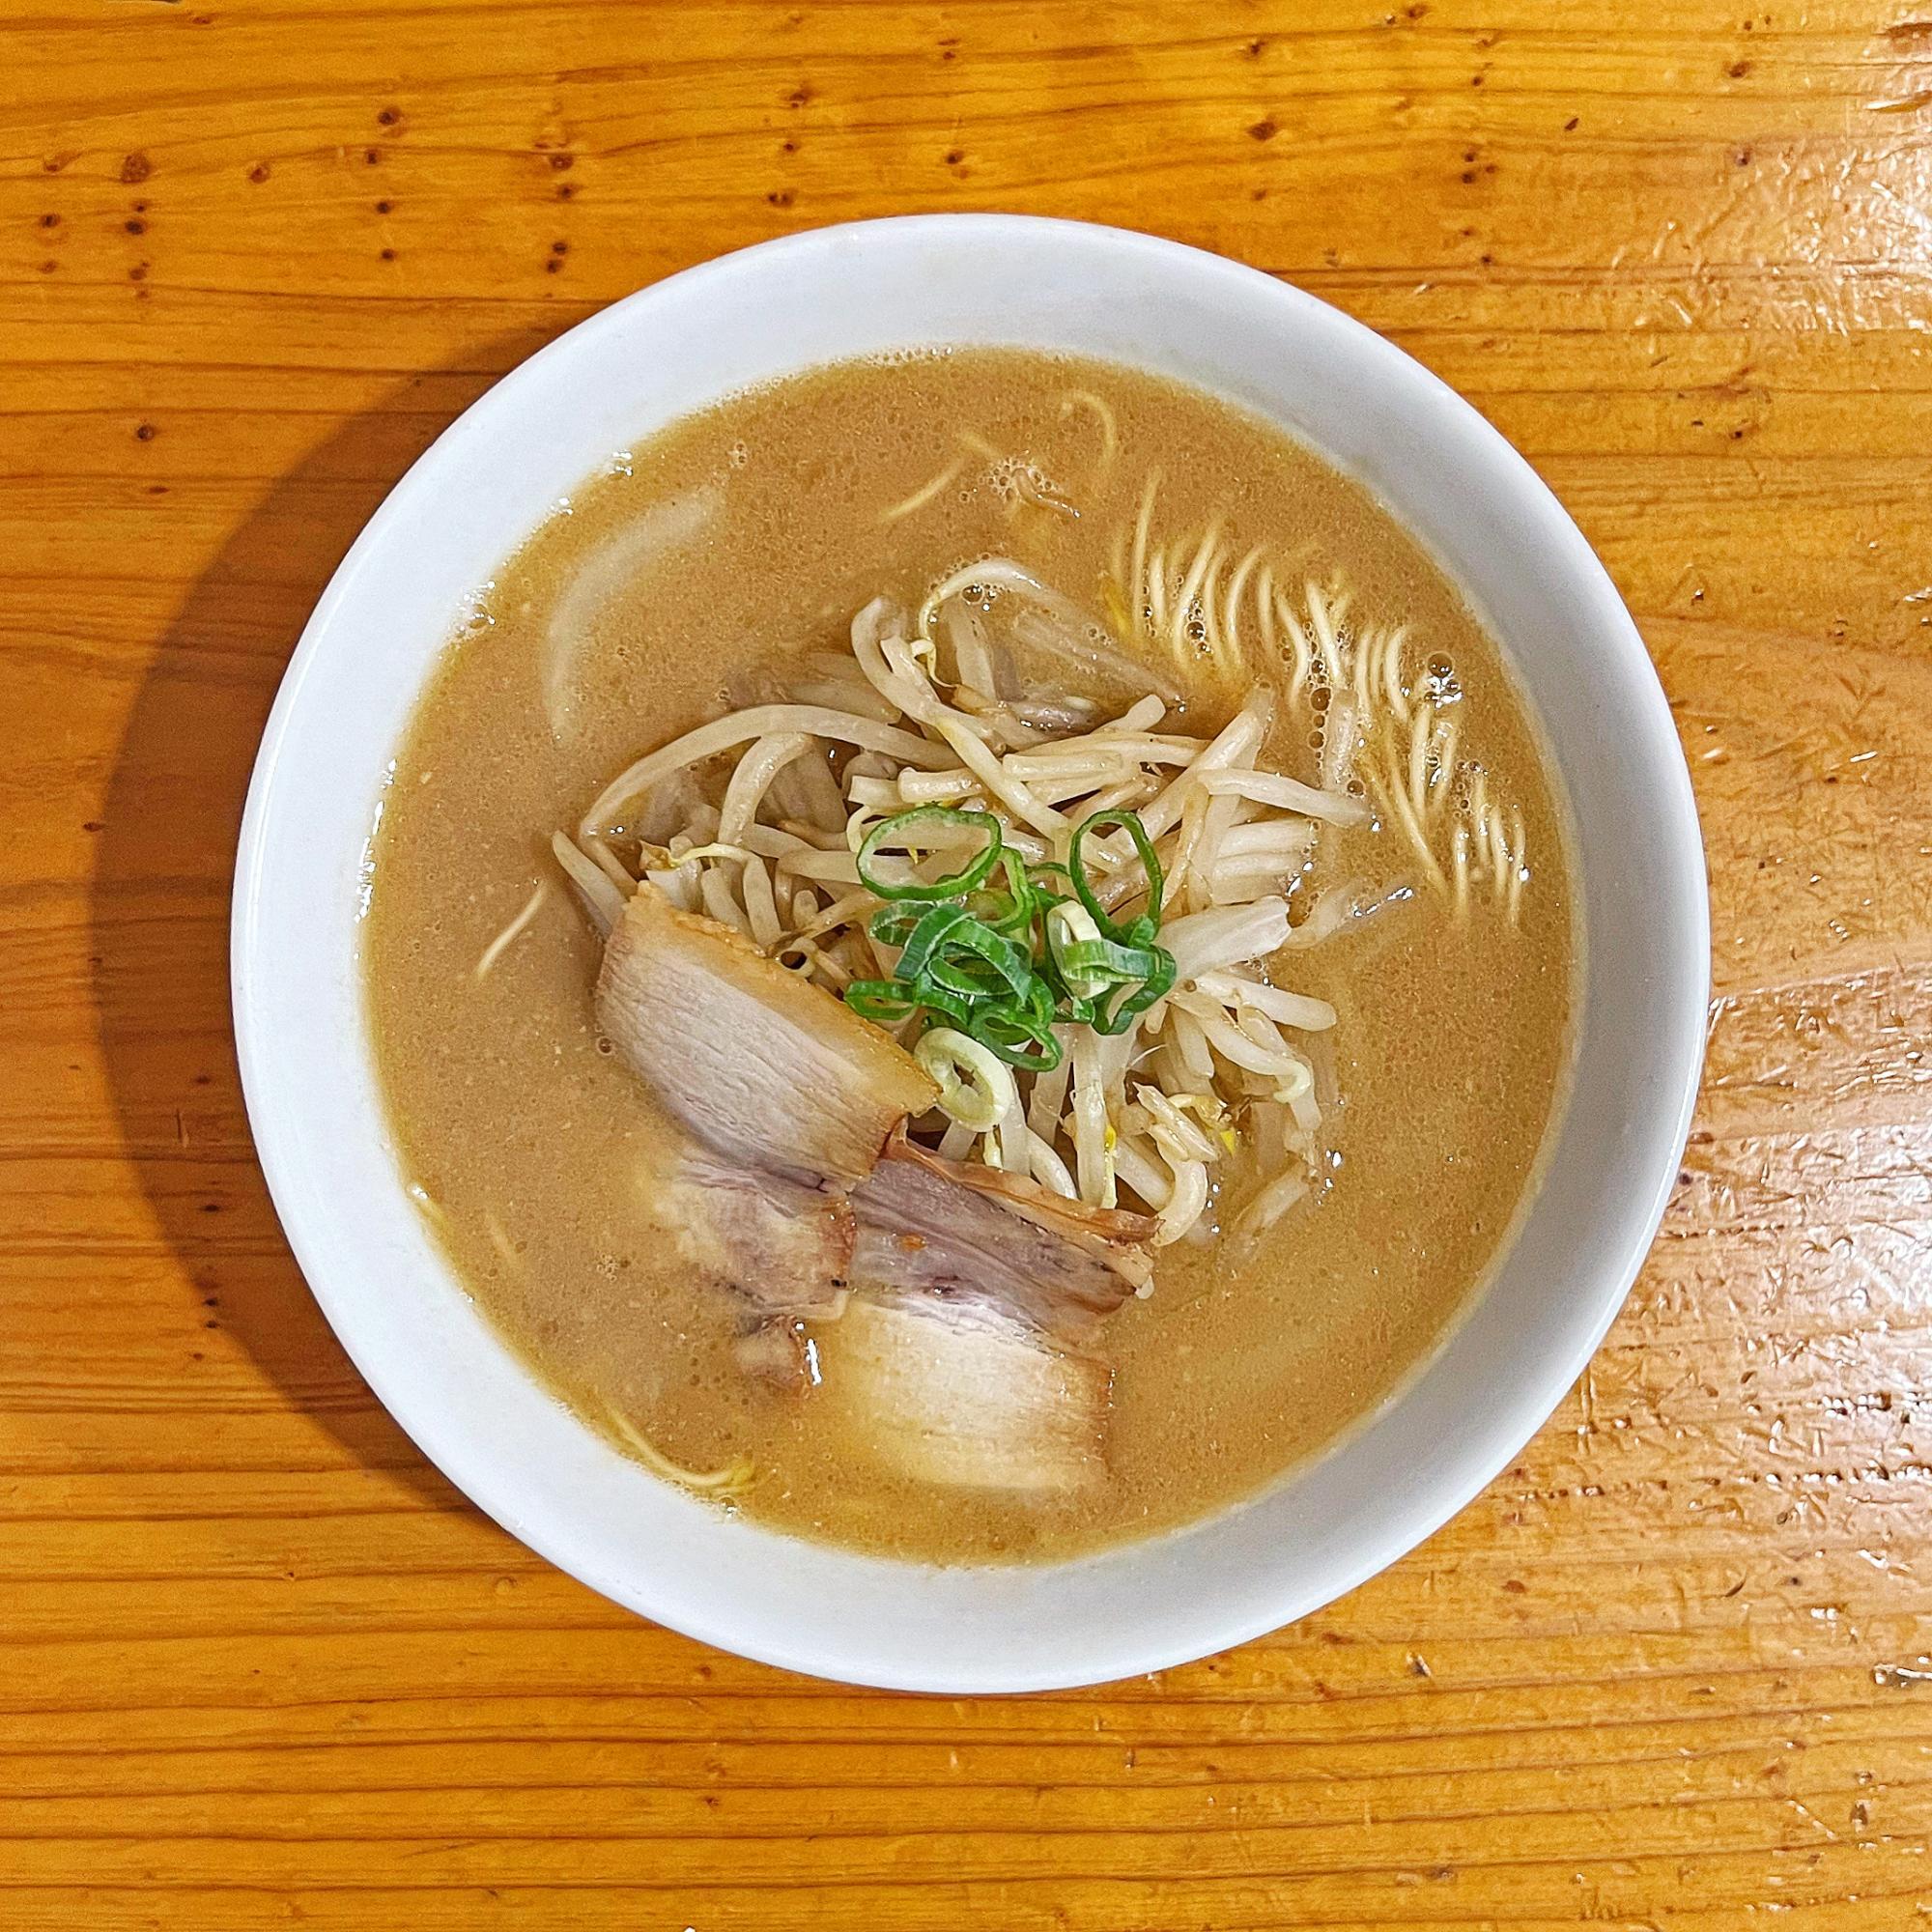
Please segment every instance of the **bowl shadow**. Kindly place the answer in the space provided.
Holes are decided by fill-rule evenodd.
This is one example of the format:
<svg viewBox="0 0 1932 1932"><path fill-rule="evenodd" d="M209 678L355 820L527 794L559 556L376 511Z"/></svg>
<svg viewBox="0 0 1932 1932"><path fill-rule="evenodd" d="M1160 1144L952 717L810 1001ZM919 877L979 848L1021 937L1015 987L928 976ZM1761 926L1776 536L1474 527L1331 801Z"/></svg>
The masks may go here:
<svg viewBox="0 0 1932 1932"><path fill-rule="evenodd" d="M283 1236L249 1134L234 1048L227 942L236 841L262 729L300 629L346 550L408 467L474 398L575 318L479 342L459 365L402 379L272 480L189 589L153 647L117 750L97 834L87 913L93 1019L124 1157L135 1173L157 1236L195 1299L181 1369L185 1409L230 1437L220 1453L228 1466L289 1466L287 1413L293 1409L361 1464L445 1507L463 1500L375 1399L330 1330Z"/></svg>

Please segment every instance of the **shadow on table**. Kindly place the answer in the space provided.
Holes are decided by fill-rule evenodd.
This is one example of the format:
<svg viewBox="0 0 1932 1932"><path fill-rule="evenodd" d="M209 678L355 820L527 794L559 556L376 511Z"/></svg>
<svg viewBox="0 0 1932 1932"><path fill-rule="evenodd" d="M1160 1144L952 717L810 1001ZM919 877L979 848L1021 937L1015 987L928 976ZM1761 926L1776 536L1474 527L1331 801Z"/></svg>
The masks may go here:
<svg viewBox="0 0 1932 1932"><path fill-rule="evenodd" d="M270 487L240 523L170 621L134 697L106 794L89 898L90 966L100 1048L127 1157L180 1270L193 1286L196 1322L225 1333L288 1405L329 1432L358 1460L441 1499L453 1493L381 1408L335 1340L289 1252L247 1135L230 1017L227 952L232 856L263 723L302 624L350 542L421 450L504 370L555 330L526 331L480 344L463 366L397 384L378 407L351 419ZM189 1350L183 1379L219 1373L222 1335ZM166 517L168 484L156 488L155 515ZM234 1403L210 1404L223 1420L239 1412Z"/></svg>

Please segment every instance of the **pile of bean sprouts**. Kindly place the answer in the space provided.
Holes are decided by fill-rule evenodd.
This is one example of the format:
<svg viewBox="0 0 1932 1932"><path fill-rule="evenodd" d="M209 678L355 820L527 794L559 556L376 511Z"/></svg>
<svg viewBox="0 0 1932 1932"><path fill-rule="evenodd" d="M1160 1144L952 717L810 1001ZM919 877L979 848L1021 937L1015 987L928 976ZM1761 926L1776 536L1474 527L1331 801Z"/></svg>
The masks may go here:
<svg viewBox="0 0 1932 1932"><path fill-rule="evenodd" d="M894 958L867 929L881 900L861 884L856 854L868 827L914 805L939 802L992 811L1007 842L1032 862L1065 861L1071 829L1100 810L1134 810L1163 862L1162 944L1177 961L1173 990L1120 1035L1065 1026L1060 1066L1036 1074L952 1058L942 1105L913 1129L949 1157L982 1159L1095 1206L1137 1205L1156 1216L1160 1243L1204 1236L1217 1222L1245 1236L1270 1226L1308 1190L1318 1172L1322 1113L1311 1039L1336 1024L1335 1009L1281 983L1281 961L1331 935L1356 906L1347 887L1325 894L1292 926L1288 894L1309 866L1322 827L1364 823L1369 808L1346 790L1312 786L1259 763L1274 700L1261 685L1212 735L1172 727L1179 688L1107 642L1101 627L1012 561L992 558L941 581L913 614L875 599L852 622L850 653L822 656L781 702L749 706L688 733L621 772L554 849L594 916L608 927L641 876L681 905L735 926L780 963L838 994L852 980L891 974ZM1107 718L1087 696L1016 690L995 631L1009 630L1021 646L1093 685L1156 686ZM1146 881L1129 841L1120 835L1089 840L1086 865L1101 897L1124 910ZM725 753L736 753L721 785L698 778ZM1238 1168L1244 1185L1231 1202L1222 1182ZM668 805L676 829L652 835ZM923 1027L917 1016L901 1032L912 1046Z"/></svg>
<svg viewBox="0 0 1932 1932"><path fill-rule="evenodd" d="M1027 1072L914 1011L895 1031L935 1075L942 1102L912 1130L943 1154L1018 1172L1071 1199L1148 1210L1162 1244L1225 1233L1246 1245L1324 1181L1323 1109L1333 1098L1320 1037L1337 1023L1335 1008L1288 984L1296 957L1374 908L1358 882L1313 887L1324 837L1364 823L1397 832L1412 871L1374 903L1432 891L1460 922L1486 903L1516 923L1528 869L1522 813L1492 794L1487 772L1458 755L1459 685L1445 659L1415 663L1404 629L1351 625L1346 589L1291 573L1260 547L1239 551L1217 521L1197 534L1157 540L1158 470L1119 538L1098 616L1009 557L980 558L940 579L912 612L876 598L853 618L848 650L810 653L786 690L686 733L619 773L553 850L598 925L608 931L640 880L740 931L777 962L832 992L891 976L897 954L867 928L884 901L863 883L858 853L868 830L909 808L936 804L993 813L1005 841L1030 865L1066 866L1073 830L1099 811L1135 812L1161 863L1160 943L1176 960L1173 987L1119 1034L1059 1025L1059 1065ZM1087 840L1086 873L1111 911L1143 911L1148 878L1123 829ZM1320 770L1309 783L1264 763L1278 703L1300 734L1319 725ZM923 510L980 450L962 437L964 451L931 485L885 510L887 523ZM929 882L949 870L939 848L895 859L907 881ZM537 911L535 899L485 955L480 974ZM1112 413L1083 392L1078 407L1094 412L1111 461ZM1058 506L1049 483L1028 472L1027 500ZM1226 716L1218 729L1195 728L1195 715Z"/></svg>

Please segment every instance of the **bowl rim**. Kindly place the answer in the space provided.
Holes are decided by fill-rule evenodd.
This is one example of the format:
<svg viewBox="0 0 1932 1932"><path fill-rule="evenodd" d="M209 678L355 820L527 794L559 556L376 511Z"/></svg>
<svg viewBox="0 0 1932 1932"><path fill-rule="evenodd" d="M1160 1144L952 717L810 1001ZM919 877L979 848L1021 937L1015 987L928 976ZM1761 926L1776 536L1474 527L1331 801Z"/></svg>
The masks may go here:
<svg viewBox="0 0 1932 1932"><path fill-rule="evenodd" d="M1301 288L1220 255L1139 231L1020 213L944 213L890 216L805 230L714 257L648 285L580 322L517 365L455 418L393 486L333 572L293 652L263 732L238 839L231 924L231 992L242 1090L259 1160L298 1265L347 1353L391 1416L469 1499L550 1562L642 1616L729 1652L798 1672L862 1685L952 1694L1067 1689L1172 1667L1253 1639L1321 1607L1388 1567L1468 1505L1521 1451L1587 1364L1617 1316L1652 1245L1666 1207L1698 1093L1710 982L1708 878L1694 797L1667 700L1645 644L1601 560L1531 464L1470 404L1396 344ZM928 242L936 236L1102 245L1202 282L1240 283L1248 296L1342 330L1433 408L1442 435L1464 439L1545 526L1538 540L1562 547L1555 561L1590 603L1593 626L1621 652L1617 672L1634 721L1670 751L1657 805L1665 843L1680 868L1672 997L1696 1017L1696 1048L1684 1051L1658 1106L1671 1158L1658 1158L1629 1214L1615 1265L1594 1263L1586 1316L1577 1308L1558 1374L1538 1372L1537 1389L1480 1459L1426 1479L1408 1510L1347 1561L1330 1562L1315 1591L1266 1609L1217 1619L1204 1611L1198 1633L1162 1641L1118 1639L1090 1664L1060 1661L1037 1669L976 1670L970 1657L913 1670L742 1632L663 1597L651 1578L619 1572L504 1500L489 1459L471 1458L404 1387L390 1361L365 1347L330 1280L337 1263L297 1210L298 1153L275 1114L284 1096L257 988L257 908L274 858L267 838L277 774L298 723L302 693L365 561L394 538L483 416L510 410L554 368L659 302L688 298L754 268L780 273L854 239ZM1120 1556L1164 1542L1158 1537L1111 1548ZM1383 1406L1400 1406L1410 1384L1403 1381ZM1349 470L1335 453L1311 443L1323 460Z"/></svg>

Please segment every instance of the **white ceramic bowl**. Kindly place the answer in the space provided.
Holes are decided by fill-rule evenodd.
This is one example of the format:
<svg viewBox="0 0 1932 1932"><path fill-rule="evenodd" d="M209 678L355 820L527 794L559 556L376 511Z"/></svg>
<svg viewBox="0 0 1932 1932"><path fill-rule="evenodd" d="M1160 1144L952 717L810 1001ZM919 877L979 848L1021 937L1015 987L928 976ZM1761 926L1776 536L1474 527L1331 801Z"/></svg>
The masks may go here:
<svg viewBox="0 0 1932 1932"><path fill-rule="evenodd" d="M233 933L233 984L242 1070L260 1156L293 1248L334 1328L369 1383L432 1460L510 1532L599 1591L660 1622L755 1659L849 1681L956 1693L1063 1687L1156 1669L1228 1647L1323 1605L1413 1548L1503 1470L1578 1375L1623 1301L1657 1227L1681 1153L1699 1071L1707 992L1707 910L1698 822L1673 724L1642 641L1586 542L1529 467L1476 412L1408 356L1332 308L1246 267L1142 235L1028 217L913 217L825 229L719 259L620 301L532 357L470 409L399 483L339 569L306 629L266 729L241 839ZM1116 359L1206 387L1273 419L1367 484L1427 543L1502 640L1540 715L1566 780L1579 841L1588 954L1574 1095L1540 1195L1497 1278L1438 1356L1336 1450L1249 1503L1186 1529L1087 1559L1037 1567L937 1570L811 1546L718 1514L620 1458L530 1378L465 1296L405 1199L389 1151L366 1040L355 951L363 863L384 768L465 598L608 453L738 387L826 361L910 344L1009 343Z"/></svg>

